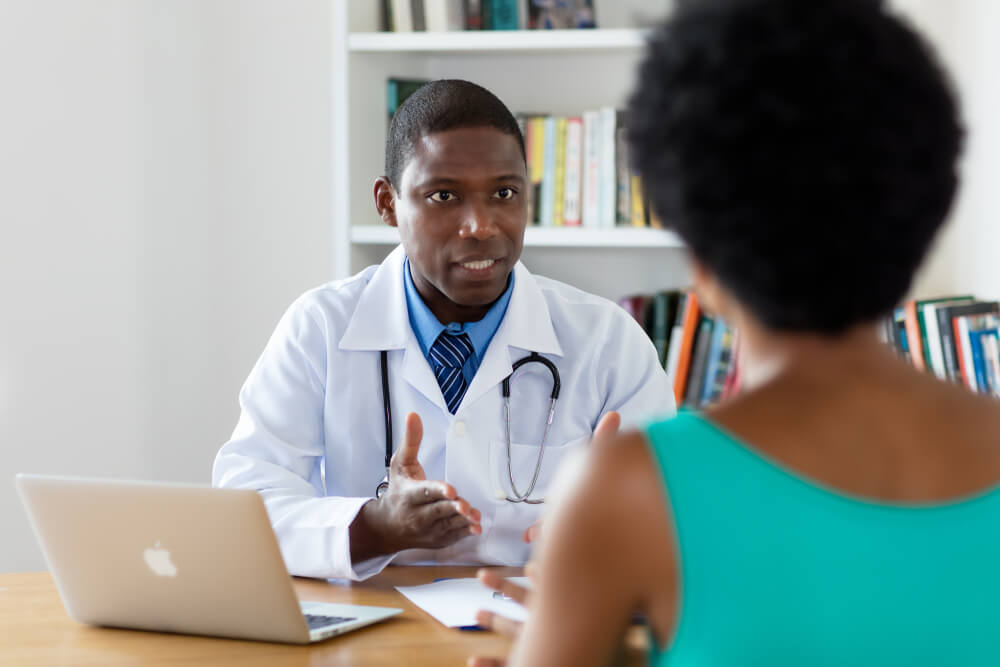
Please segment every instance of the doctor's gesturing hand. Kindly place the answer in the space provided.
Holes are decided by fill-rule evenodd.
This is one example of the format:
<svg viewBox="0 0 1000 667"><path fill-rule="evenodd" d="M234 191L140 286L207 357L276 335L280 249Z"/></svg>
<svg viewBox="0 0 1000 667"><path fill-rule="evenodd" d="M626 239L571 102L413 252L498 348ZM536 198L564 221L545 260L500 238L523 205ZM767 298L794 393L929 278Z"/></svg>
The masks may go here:
<svg viewBox="0 0 1000 667"><path fill-rule="evenodd" d="M446 547L467 536L481 533L481 513L458 495L454 487L442 481L428 480L417 456L423 432L421 420L415 412L407 416L403 442L391 458L388 489L381 497L365 504L350 527L351 557L356 562L413 548L437 549Z"/></svg>

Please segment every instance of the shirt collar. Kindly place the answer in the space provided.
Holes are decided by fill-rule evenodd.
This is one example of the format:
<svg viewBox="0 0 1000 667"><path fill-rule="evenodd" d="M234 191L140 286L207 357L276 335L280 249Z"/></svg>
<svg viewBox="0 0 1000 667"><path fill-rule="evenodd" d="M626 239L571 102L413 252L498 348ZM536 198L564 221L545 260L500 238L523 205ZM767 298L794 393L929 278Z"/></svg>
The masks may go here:
<svg viewBox="0 0 1000 667"><path fill-rule="evenodd" d="M481 320L475 322L442 324L431 311L419 294L412 279L408 257L404 262L404 288L410 324L425 357L428 353L431 346L443 330L447 329L452 334L463 333L467 334L474 349L477 359L481 359L504 317L513 292L514 272L509 275L506 290L492 306Z"/></svg>

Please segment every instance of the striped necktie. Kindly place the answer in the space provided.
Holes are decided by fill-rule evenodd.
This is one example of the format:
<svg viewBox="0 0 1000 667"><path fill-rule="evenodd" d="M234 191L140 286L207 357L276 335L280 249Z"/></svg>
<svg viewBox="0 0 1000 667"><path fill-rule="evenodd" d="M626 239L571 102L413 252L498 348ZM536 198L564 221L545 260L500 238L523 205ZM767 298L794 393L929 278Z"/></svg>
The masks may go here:
<svg viewBox="0 0 1000 667"><path fill-rule="evenodd" d="M443 330L430 349L429 354L437 381L440 387L449 411L454 415L467 388L462 369L466 361L473 352L473 347L467 334L463 333L456 335L450 334Z"/></svg>

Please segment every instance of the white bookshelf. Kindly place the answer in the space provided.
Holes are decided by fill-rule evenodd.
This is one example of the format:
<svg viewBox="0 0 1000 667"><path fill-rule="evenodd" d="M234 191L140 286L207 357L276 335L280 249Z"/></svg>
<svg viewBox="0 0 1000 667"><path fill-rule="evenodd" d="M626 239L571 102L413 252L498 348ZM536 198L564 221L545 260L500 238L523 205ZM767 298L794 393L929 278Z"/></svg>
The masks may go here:
<svg viewBox="0 0 1000 667"><path fill-rule="evenodd" d="M532 248L549 247L570 249L579 248L649 248L672 249L682 248L683 244L677 236L670 231L646 228L598 229L572 228L545 228L532 226L526 229L525 238L525 246ZM396 228L378 225L358 225L352 227L350 231L351 243L361 245L395 245L399 243L399 236Z"/></svg>
<svg viewBox="0 0 1000 667"><path fill-rule="evenodd" d="M508 53L563 53L626 50L634 50L644 46L645 32L634 29L601 29L595 30L513 31L426 32L400 33L369 32L348 34L347 49L354 53L405 52L434 53L473 53L477 52Z"/></svg>
<svg viewBox="0 0 1000 667"><path fill-rule="evenodd" d="M596 8L600 29L573 31L479 31L431 33L379 33L378 28L378 3L372 0L331 0L333 28L332 73L333 77L332 134L334 157L334 268L336 277L345 277L382 260L398 241L397 230L377 223L372 194L373 180L383 173L386 120L385 82L387 78L462 78L480 83L498 95L513 112L535 112L570 115L610 105L623 107L632 88L634 72L648 34L645 29L630 27L637 20L660 17L668 8L669 0L598 0ZM522 259L533 272L555 278L609 298L687 285L688 273L681 244L675 235L663 230L635 228L588 229L528 227Z"/></svg>

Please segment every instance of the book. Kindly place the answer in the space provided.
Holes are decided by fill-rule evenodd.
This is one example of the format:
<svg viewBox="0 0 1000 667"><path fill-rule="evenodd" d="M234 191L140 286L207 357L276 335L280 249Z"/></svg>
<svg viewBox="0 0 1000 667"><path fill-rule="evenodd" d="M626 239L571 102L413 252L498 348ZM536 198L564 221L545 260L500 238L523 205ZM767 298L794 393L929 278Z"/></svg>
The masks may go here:
<svg viewBox="0 0 1000 667"><path fill-rule="evenodd" d="M556 145L556 133L557 119L553 116L544 117L544 149L543 168L540 192L540 211L539 222L542 227L552 227L554 223L555 171Z"/></svg>
<svg viewBox="0 0 1000 667"><path fill-rule="evenodd" d="M988 336L998 336L998 325L990 328L977 328L969 331L969 340L977 389L980 393L993 395L993 387L991 381L988 377L987 364L984 342L984 338ZM1000 325L1000 318L994 323Z"/></svg>
<svg viewBox="0 0 1000 667"><path fill-rule="evenodd" d="M386 82L387 130L391 122L392 118L398 108L410 95L430 80L424 79L388 78Z"/></svg>
<svg viewBox="0 0 1000 667"><path fill-rule="evenodd" d="M595 111L584 111L583 116L583 160L582 205L582 226L588 228L595 228L600 226L600 164L601 160L600 143L600 113Z"/></svg>
<svg viewBox="0 0 1000 667"><path fill-rule="evenodd" d="M465 30L479 30L483 29L482 0L464 0Z"/></svg>
<svg viewBox="0 0 1000 667"><path fill-rule="evenodd" d="M646 227L646 222L643 193L641 181L641 177L633 170L631 175L630 182L631 199L630 206L630 219L632 227Z"/></svg>
<svg viewBox="0 0 1000 667"><path fill-rule="evenodd" d="M411 0L411 14L414 31L426 31L426 16L424 8L424 0Z"/></svg>
<svg viewBox="0 0 1000 667"><path fill-rule="evenodd" d="M620 122L615 131L616 190L616 225L631 225L632 212L631 189L631 171L629 163L626 130L624 123Z"/></svg>
<svg viewBox="0 0 1000 667"><path fill-rule="evenodd" d="M390 8L392 27L393 32L414 32L414 25L411 0L390 0Z"/></svg>
<svg viewBox="0 0 1000 667"><path fill-rule="evenodd" d="M918 343L920 340L920 333L917 315L917 302L914 300L909 300L904 305L904 319L911 362L916 369L921 370L925 370L925 365L922 348Z"/></svg>
<svg viewBox="0 0 1000 667"><path fill-rule="evenodd" d="M631 315L636 322L645 329L646 316L646 312L649 300L646 296L638 295L626 297L619 300L618 304Z"/></svg>
<svg viewBox="0 0 1000 667"><path fill-rule="evenodd" d="M986 334L979 339L983 348L984 365L986 368L986 373L992 396L1000 398L1000 334Z"/></svg>
<svg viewBox="0 0 1000 667"><path fill-rule="evenodd" d="M566 133L565 168L564 202L563 213L565 226L581 226L581 195L583 124L581 117L572 117L567 120Z"/></svg>
<svg viewBox="0 0 1000 667"><path fill-rule="evenodd" d="M716 323L721 326L723 330L721 335L717 359L714 370L708 373L707 378L711 385L707 394L706 404L716 404L725 397L729 380L732 370L734 334L732 327L720 320Z"/></svg>
<svg viewBox="0 0 1000 667"><path fill-rule="evenodd" d="M545 118L541 116L532 116L527 123L531 147L528 154L529 179L531 183L530 201L531 205L531 215L529 219L532 224L539 225L541 220L541 189L544 172L545 138Z"/></svg>
<svg viewBox="0 0 1000 667"><path fill-rule="evenodd" d="M564 226L565 187L566 171L566 157L567 119L563 117L557 117L555 125L555 162L553 184L553 226Z"/></svg>
<svg viewBox="0 0 1000 667"><path fill-rule="evenodd" d="M684 399L684 404L693 408L699 407L705 379L705 372L708 353L712 338L713 324L712 318L702 315L700 321L695 338L694 347Z"/></svg>
<svg viewBox="0 0 1000 667"><path fill-rule="evenodd" d="M677 340L678 348L677 355L676 370L673 376L673 384L676 404L680 406L685 398L695 338L700 324L700 310L697 298L694 292L689 292L685 295L683 311L681 318L681 338L677 338L676 333L672 336L672 340Z"/></svg>
<svg viewBox="0 0 1000 667"><path fill-rule="evenodd" d="M424 5L425 25L426 31L432 32L459 31L465 29L465 5L464 0L423 0Z"/></svg>
<svg viewBox="0 0 1000 667"><path fill-rule="evenodd" d="M654 296L648 312L650 322L648 330L657 353L660 366L665 368L667 359L667 350L672 320L671 317L672 293L661 291Z"/></svg>
<svg viewBox="0 0 1000 667"><path fill-rule="evenodd" d="M960 374L965 385L973 391L983 391L984 387L979 382L980 375L977 371L975 362L976 352L975 348L979 345L979 338L974 335L977 331L1000 328L1000 314L991 311L982 313L961 315L953 318L953 325L956 342L956 355L959 361Z"/></svg>
<svg viewBox="0 0 1000 667"><path fill-rule="evenodd" d="M947 379L960 384L963 382L959 364L957 341L955 337L953 320L958 317L1000 311L1000 305L996 302L975 302L955 305L938 307L936 313L938 320L942 352Z"/></svg>
<svg viewBox="0 0 1000 667"><path fill-rule="evenodd" d="M703 385L698 405L706 405L711 403L716 384L716 377L718 373L718 367L720 363L726 334L727 324L720 318L715 318L713 323L712 336L707 355Z"/></svg>
<svg viewBox="0 0 1000 667"><path fill-rule="evenodd" d="M939 326L937 315L937 308L947 306L973 302L974 298L970 296L956 296L918 302L919 316L922 333L922 339L925 343L925 352L924 356L927 364L937 377L941 379L947 379Z"/></svg>
<svg viewBox="0 0 1000 667"><path fill-rule="evenodd" d="M616 196L617 192L616 179L617 174L615 157L616 149L616 130L618 123L619 114L613 107L605 107L600 110L599 151L600 158L599 171L599 227L606 228L614 228L616 221Z"/></svg>
<svg viewBox="0 0 1000 667"><path fill-rule="evenodd" d="M483 28L489 30L515 30L519 29L518 8L518 0L481 0L483 16Z"/></svg>

